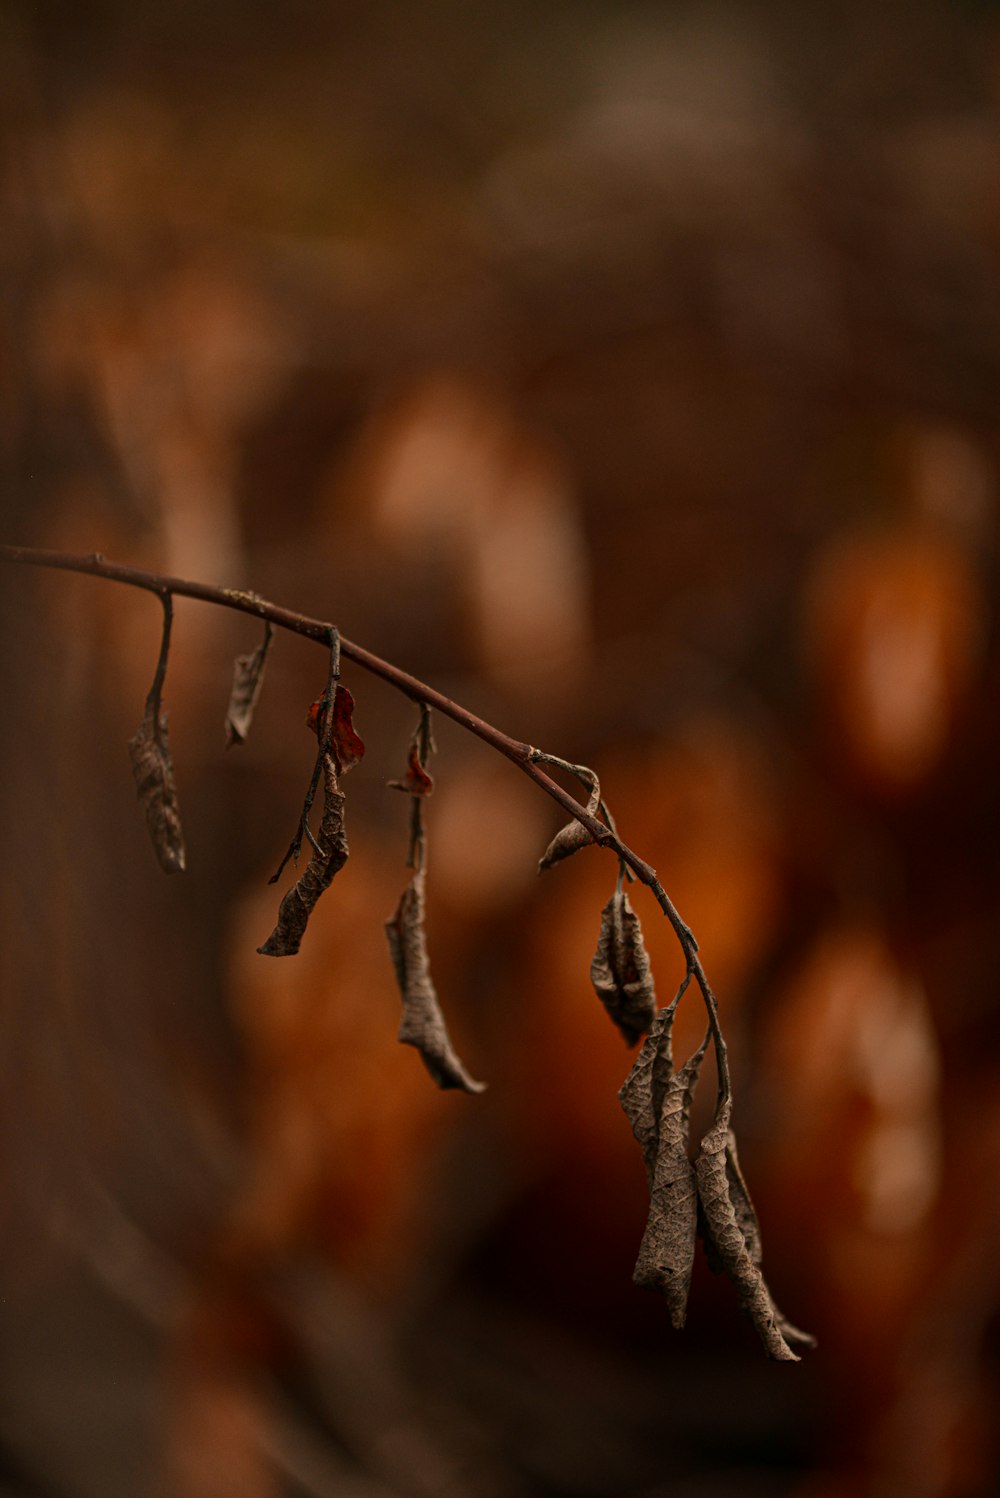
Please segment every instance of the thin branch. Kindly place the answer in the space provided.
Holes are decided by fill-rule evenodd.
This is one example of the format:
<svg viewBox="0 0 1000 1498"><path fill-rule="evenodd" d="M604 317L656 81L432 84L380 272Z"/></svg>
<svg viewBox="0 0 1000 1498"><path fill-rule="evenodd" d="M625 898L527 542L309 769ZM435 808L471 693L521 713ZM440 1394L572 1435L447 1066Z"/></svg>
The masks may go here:
<svg viewBox="0 0 1000 1498"><path fill-rule="evenodd" d="M163 737L160 725L162 689L165 678L169 655L173 612L172 597L169 591L161 591L160 596L164 615L160 650L153 680L146 701L146 715L152 720L155 735L159 741Z"/></svg>
<svg viewBox="0 0 1000 1498"><path fill-rule="evenodd" d="M688 975L696 981L705 1003L716 1049L720 1098L730 1096L730 1081L726 1046L721 1031L717 1002L699 958L697 942L658 879L654 869L621 841L616 832L592 815L540 767L539 761L554 761L528 744L515 740L427 684L340 635L340 653L366 671L388 683L416 703L432 707L504 755L585 828L599 845L609 848L653 894L670 923L684 952ZM183 596L250 614L330 648L336 626L271 603L250 591L223 588L112 563L98 553L82 555L42 549L0 545L0 561L87 574L153 592L162 599L167 619L170 595Z"/></svg>

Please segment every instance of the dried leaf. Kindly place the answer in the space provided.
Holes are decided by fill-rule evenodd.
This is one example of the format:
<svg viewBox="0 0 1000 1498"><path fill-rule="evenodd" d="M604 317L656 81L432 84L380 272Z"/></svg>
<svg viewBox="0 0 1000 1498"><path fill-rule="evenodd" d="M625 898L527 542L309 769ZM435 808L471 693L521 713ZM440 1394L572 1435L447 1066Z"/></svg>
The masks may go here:
<svg viewBox="0 0 1000 1498"><path fill-rule="evenodd" d="M762 1263L762 1240L758 1218L739 1164L735 1132L729 1127L726 1151L726 1171L729 1187L729 1192L737 1223L743 1234L747 1250L754 1264L758 1266Z"/></svg>
<svg viewBox="0 0 1000 1498"><path fill-rule="evenodd" d="M684 1324L697 1236L697 1198L694 1171L687 1151L691 1102L705 1052L705 1043L676 1074L672 1071L671 1034L675 1004L657 1014L647 1038L618 1097L643 1152L650 1189L650 1209L633 1276L636 1285L662 1293L667 1303L673 1326L679 1330Z"/></svg>
<svg viewBox="0 0 1000 1498"><path fill-rule="evenodd" d="M340 772L345 773L354 767L364 756L366 746L353 727L354 698L349 689L339 684L334 697L334 707L332 733L332 748Z"/></svg>
<svg viewBox="0 0 1000 1498"><path fill-rule="evenodd" d="M656 996L649 962L643 941L641 927L624 890L618 889L612 896L602 911L601 926L597 950L591 964L591 980L597 995L629 1045L633 1044L650 1028L656 1013Z"/></svg>
<svg viewBox="0 0 1000 1498"><path fill-rule="evenodd" d="M416 735L409 745L407 771L404 780L387 782L390 787L417 796L428 796L432 793L434 786L433 778L421 761L421 746Z"/></svg>
<svg viewBox="0 0 1000 1498"><path fill-rule="evenodd" d="M726 1171L732 1205L737 1223L743 1235L748 1254L755 1265L759 1267L762 1260L762 1240L758 1217L739 1163L735 1132L729 1127L726 1154ZM816 1338L794 1326L771 1300L777 1327L789 1345L816 1347Z"/></svg>
<svg viewBox="0 0 1000 1498"><path fill-rule="evenodd" d="M549 868L583 848L594 843L594 838L580 822L575 819L563 826L550 843L538 864L538 873ZM600 785L595 775L586 809L591 816L596 816L600 805Z"/></svg>
<svg viewBox="0 0 1000 1498"><path fill-rule="evenodd" d="M660 1108L658 1149L650 1187L649 1215L632 1277L639 1287L658 1291L665 1298L674 1329L683 1328L695 1254L698 1219L695 1174L688 1152L691 1102L705 1052L703 1047L668 1081Z"/></svg>
<svg viewBox="0 0 1000 1498"><path fill-rule="evenodd" d="M225 721L228 747L245 743L255 708L262 686L266 662L273 635L272 627L267 623L263 642L255 652L236 656L231 694Z"/></svg>
<svg viewBox="0 0 1000 1498"><path fill-rule="evenodd" d="M129 742L129 750L139 799L143 807L149 833L161 867L167 873L183 871L187 862L167 733L167 713L160 713L158 725L149 711L144 718L136 734Z"/></svg>
<svg viewBox="0 0 1000 1498"><path fill-rule="evenodd" d="M385 927L390 951L403 1001L403 1015L398 1035L399 1042L417 1047L429 1073L441 1089L458 1088L473 1094L483 1091L486 1084L474 1080L465 1069L452 1046L431 977L424 928L424 871L421 867L403 892L396 911Z"/></svg>
<svg viewBox="0 0 1000 1498"><path fill-rule="evenodd" d="M332 754L323 757L322 769L324 800L318 841L321 852L314 848L308 864L297 881L282 899L275 928L266 942L257 949L259 953L272 956L288 956L297 953L310 916L318 900L347 860L349 851L344 826L344 795L339 789L336 766Z"/></svg>
<svg viewBox="0 0 1000 1498"><path fill-rule="evenodd" d="M671 1034L675 1010L672 1004L658 1013L628 1075L618 1093L618 1100L630 1123L635 1137L640 1146L650 1181L654 1170L659 1129L659 1105L672 1072Z"/></svg>
<svg viewBox="0 0 1000 1498"><path fill-rule="evenodd" d="M330 737L330 747L340 774L346 773L360 762L365 752L365 745L353 726L354 698L349 689L338 683L334 695L333 716ZM323 698L319 698L310 705L307 714L307 725L319 738L326 726L326 714L323 710Z"/></svg>
<svg viewBox="0 0 1000 1498"><path fill-rule="evenodd" d="M751 1230L750 1245L739 1217L749 1212L755 1226L756 1218L738 1166L730 1128L731 1102L726 1098L718 1109L713 1126L704 1137L694 1166L701 1209L701 1218L711 1262L715 1259L736 1286L742 1307L757 1331L769 1356L777 1360L799 1360L784 1334L786 1329L792 1333L792 1340L803 1344L807 1336L791 1327L774 1305L767 1286L751 1252L751 1246L759 1255L759 1233ZM739 1212L733 1197L735 1180Z"/></svg>

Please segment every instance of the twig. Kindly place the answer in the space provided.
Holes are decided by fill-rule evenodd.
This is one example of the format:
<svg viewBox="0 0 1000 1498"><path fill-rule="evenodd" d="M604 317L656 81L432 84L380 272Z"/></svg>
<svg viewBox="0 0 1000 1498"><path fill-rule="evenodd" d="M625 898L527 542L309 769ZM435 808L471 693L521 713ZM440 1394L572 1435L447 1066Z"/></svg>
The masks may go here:
<svg viewBox="0 0 1000 1498"><path fill-rule="evenodd" d="M168 591L163 591L160 595L164 615L160 650L153 680L146 701L146 715L151 719L157 740L162 742L161 715L161 706L162 690L168 662L173 614L172 596Z"/></svg>
<svg viewBox="0 0 1000 1498"><path fill-rule="evenodd" d="M597 844L610 849L652 893L671 924L685 957L688 977L695 979L705 1004L716 1050L720 1098L729 1098L731 1091L726 1045L721 1030L717 1002L699 957L697 942L658 879L655 869L628 847L612 828L591 814L540 767L540 762L566 764L514 739L427 684L340 635L340 654L419 704L432 707L504 755L585 828ZM110 562L99 553L82 555L51 550L0 545L0 561L87 574L153 592L162 599L165 615L165 639L169 633L171 596L184 596L250 614L330 648L336 633L335 626L272 603L249 591L217 587ZM159 666L151 694L163 680Z"/></svg>

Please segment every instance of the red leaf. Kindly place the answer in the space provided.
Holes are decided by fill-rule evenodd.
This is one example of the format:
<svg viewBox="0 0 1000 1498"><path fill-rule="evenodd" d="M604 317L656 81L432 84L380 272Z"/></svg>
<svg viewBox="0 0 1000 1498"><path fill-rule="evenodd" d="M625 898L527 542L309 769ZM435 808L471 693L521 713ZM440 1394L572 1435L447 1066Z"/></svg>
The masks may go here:
<svg viewBox="0 0 1000 1498"><path fill-rule="evenodd" d="M425 796L430 795L434 787L433 778L421 763L419 744L414 740L409 746L407 774L403 780L389 782L390 786L412 795Z"/></svg>
<svg viewBox="0 0 1000 1498"><path fill-rule="evenodd" d="M322 698L317 698L310 706L307 712L306 721L308 728L319 738L321 728L320 717L323 706Z"/></svg>
<svg viewBox="0 0 1000 1498"><path fill-rule="evenodd" d="M365 754L365 744L354 729L352 719L354 704L353 695L347 687L338 684L334 697L331 739L331 750L337 765L338 773L344 773L354 767ZM322 711L323 702L321 697L313 703L308 710L306 722L309 728L319 737L325 726L325 715Z"/></svg>

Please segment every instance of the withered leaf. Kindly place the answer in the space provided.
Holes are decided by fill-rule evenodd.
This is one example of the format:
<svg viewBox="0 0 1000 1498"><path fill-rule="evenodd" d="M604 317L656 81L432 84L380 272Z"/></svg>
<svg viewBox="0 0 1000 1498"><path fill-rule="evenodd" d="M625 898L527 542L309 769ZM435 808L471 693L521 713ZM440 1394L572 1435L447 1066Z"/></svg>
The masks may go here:
<svg viewBox="0 0 1000 1498"><path fill-rule="evenodd" d="M737 1223L743 1235L747 1250L754 1264L759 1266L762 1261L762 1241L759 1223L739 1162L735 1132L730 1126L728 1132L726 1150L726 1170L730 1197Z"/></svg>
<svg viewBox="0 0 1000 1498"><path fill-rule="evenodd" d="M691 1103L704 1053L702 1048L672 1077L666 1087L660 1109L658 1149L650 1187L650 1208L633 1275L634 1282L641 1287L657 1291L665 1297L674 1329L684 1326L697 1238L697 1194L694 1170L688 1152Z"/></svg>
<svg viewBox="0 0 1000 1498"><path fill-rule="evenodd" d="M365 752L365 745L353 726L354 698L348 687L338 684L334 697L333 723L331 740L333 753L341 773L345 773L359 763Z"/></svg>
<svg viewBox="0 0 1000 1498"><path fill-rule="evenodd" d="M597 949L591 964L591 980L597 995L629 1045L633 1044L651 1027L656 1011L655 988L639 922L623 889L617 889L602 911L601 926Z"/></svg>
<svg viewBox="0 0 1000 1498"><path fill-rule="evenodd" d="M755 1231L756 1218L738 1166L730 1129L731 1103L728 1097L720 1104L712 1127L704 1137L694 1166L707 1249L711 1248L710 1262L718 1264L736 1286L742 1308L756 1329L769 1356L777 1360L799 1360L785 1336L786 1329L792 1332L792 1340L803 1344L809 1339L790 1325L774 1305L769 1290L751 1251L760 1252L759 1231ZM752 1217L749 1244L741 1219L749 1213ZM734 1200L734 1182L739 1211Z"/></svg>
<svg viewBox="0 0 1000 1498"><path fill-rule="evenodd" d="M421 745L416 734L409 747L407 771L404 780L387 782L390 787L417 796L428 796L433 792L434 784L433 778L421 761Z"/></svg>
<svg viewBox="0 0 1000 1498"><path fill-rule="evenodd" d="M168 738L166 711L160 712L158 723L148 710L139 728L128 744L138 796L143 808L150 837L161 867L167 873L183 871L187 862Z"/></svg>
<svg viewBox="0 0 1000 1498"><path fill-rule="evenodd" d="M735 1131L729 1127L726 1152L726 1170L731 1200L737 1224L743 1234L748 1254L755 1265L759 1267L762 1261L762 1240L758 1217L739 1163ZM777 1327L785 1339L792 1346L816 1347L816 1338L792 1325L771 1299Z"/></svg>
<svg viewBox="0 0 1000 1498"><path fill-rule="evenodd" d="M403 1001L403 1015L398 1034L399 1041L417 1048L430 1075L442 1089L461 1089L470 1093L481 1093L486 1086L469 1075L452 1046L431 976L424 925L425 871L421 867L404 890L396 910L385 926L390 952Z"/></svg>
<svg viewBox="0 0 1000 1498"><path fill-rule="evenodd" d="M574 819L560 829L548 846L538 863L538 873L549 868L585 847L594 843L594 838L580 822ZM596 816L600 805L600 785L595 775L586 809L591 816Z"/></svg>
<svg viewBox="0 0 1000 1498"><path fill-rule="evenodd" d="M237 656L234 663L233 683L225 723L228 747L245 743L248 734L256 704L262 687L267 657L273 636L273 630L269 622L265 627L264 640L257 650L251 653Z"/></svg>
<svg viewBox="0 0 1000 1498"><path fill-rule="evenodd" d="M330 727L330 747L339 773L344 774L359 763L365 752L365 745L353 726L354 698L349 689L338 682L333 699L333 715ZM323 699L319 698L310 705L307 714L307 725L320 738L326 726L326 713L323 709Z"/></svg>
<svg viewBox="0 0 1000 1498"><path fill-rule="evenodd" d="M671 1036L674 1004L658 1013L631 1072L618 1095L644 1155L650 1190L650 1207L632 1279L638 1286L661 1293L666 1301L673 1326L679 1330L684 1324L697 1238L697 1196L694 1171L687 1151L691 1102L705 1052L705 1042L678 1072L672 1071Z"/></svg>
<svg viewBox="0 0 1000 1498"><path fill-rule="evenodd" d="M322 764L323 790L323 810L318 839L319 849L314 848L308 864L296 883L288 890L281 901L276 925L266 942L257 949L260 954L274 956L289 956L297 953L310 916L320 897L346 862L349 852L344 823L345 797L339 789L336 766L332 755L326 754Z"/></svg>
<svg viewBox="0 0 1000 1498"><path fill-rule="evenodd" d="M633 1133L640 1146L650 1181L654 1170L659 1127L659 1105L673 1070L671 1036L675 1009L672 1004L657 1014L629 1072L618 1093L618 1100L631 1125Z"/></svg>

